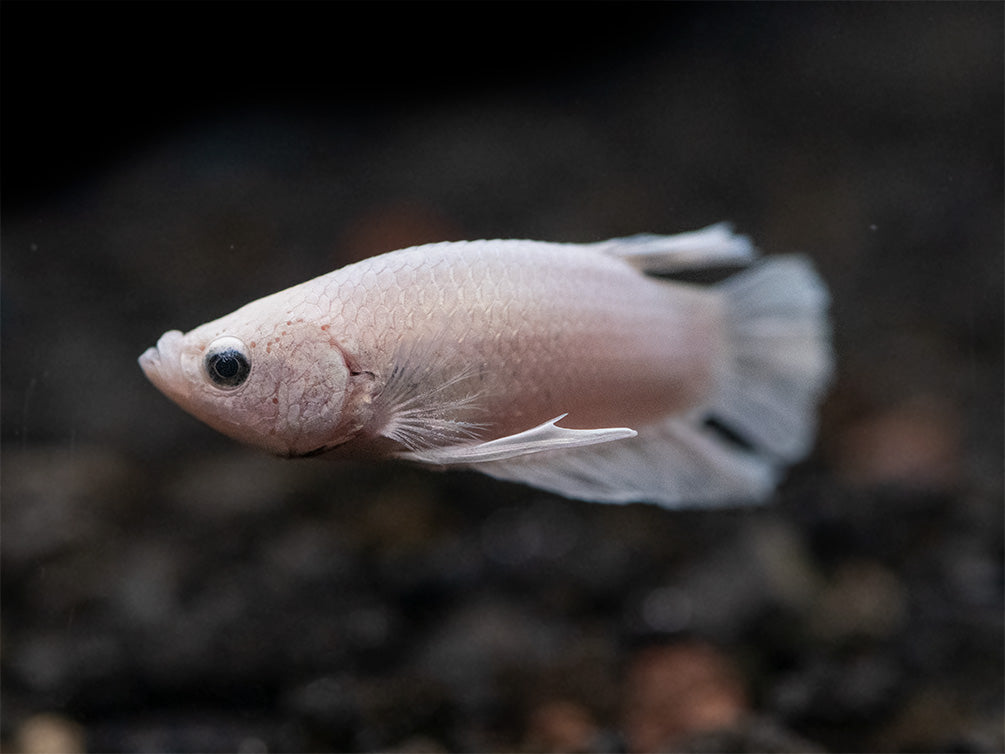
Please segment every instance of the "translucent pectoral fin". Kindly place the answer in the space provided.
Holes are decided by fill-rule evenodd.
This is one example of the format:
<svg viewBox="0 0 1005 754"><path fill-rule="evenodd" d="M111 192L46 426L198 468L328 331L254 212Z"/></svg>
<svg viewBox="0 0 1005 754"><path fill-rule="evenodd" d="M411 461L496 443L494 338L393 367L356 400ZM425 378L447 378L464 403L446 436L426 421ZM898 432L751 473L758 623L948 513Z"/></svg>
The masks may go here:
<svg viewBox="0 0 1005 754"><path fill-rule="evenodd" d="M441 465L469 465L506 460L552 450L571 449L635 437L637 433L629 428L571 429L557 426L558 422L568 414L563 414L551 420L531 429L512 435L478 444L465 444L403 452L400 456L404 459Z"/></svg>

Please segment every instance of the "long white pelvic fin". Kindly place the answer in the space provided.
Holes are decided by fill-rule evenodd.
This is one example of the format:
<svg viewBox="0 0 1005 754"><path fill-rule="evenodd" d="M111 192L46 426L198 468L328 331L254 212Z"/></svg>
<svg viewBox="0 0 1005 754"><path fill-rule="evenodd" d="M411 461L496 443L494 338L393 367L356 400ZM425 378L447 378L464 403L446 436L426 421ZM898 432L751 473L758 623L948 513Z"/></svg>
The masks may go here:
<svg viewBox="0 0 1005 754"><path fill-rule="evenodd" d="M563 414L551 420L531 429L508 436L478 444L463 444L401 452L400 457L409 460L441 465L475 464L505 460L551 450L576 448L635 437L637 431L628 428L573 429L558 427L556 423L568 414Z"/></svg>
<svg viewBox="0 0 1005 754"><path fill-rule="evenodd" d="M700 230L671 235L642 234L610 240L590 245L602 252L622 258L644 273L670 274L719 266L745 266L757 258L757 251L748 237L734 233L730 224L723 221Z"/></svg>

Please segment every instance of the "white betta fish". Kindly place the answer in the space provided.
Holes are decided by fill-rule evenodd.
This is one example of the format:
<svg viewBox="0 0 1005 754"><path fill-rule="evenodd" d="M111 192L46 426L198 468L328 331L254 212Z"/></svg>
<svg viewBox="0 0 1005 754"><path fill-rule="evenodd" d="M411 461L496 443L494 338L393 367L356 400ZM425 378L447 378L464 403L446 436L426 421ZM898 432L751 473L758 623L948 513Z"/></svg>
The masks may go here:
<svg viewBox="0 0 1005 754"><path fill-rule="evenodd" d="M758 261L750 242L721 223L699 231L671 236L642 235L586 245L506 240L437 243L400 250L367 259L261 299L187 333L169 331L138 359L149 380L184 409L226 435L286 457L347 453L407 459L441 467L466 467L584 500L611 502L647 501L676 506L763 500L772 490L781 467L806 455L813 441L816 406L831 372L826 289L805 258L787 255ZM722 265L750 267L724 281L704 286L663 277Z"/></svg>

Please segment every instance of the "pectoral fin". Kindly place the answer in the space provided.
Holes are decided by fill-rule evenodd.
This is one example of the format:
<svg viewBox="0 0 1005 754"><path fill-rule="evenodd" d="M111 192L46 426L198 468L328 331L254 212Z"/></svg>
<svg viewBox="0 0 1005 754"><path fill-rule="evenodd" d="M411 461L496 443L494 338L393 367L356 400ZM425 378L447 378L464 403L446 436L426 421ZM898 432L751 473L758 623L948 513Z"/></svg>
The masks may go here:
<svg viewBox="0 0 1005 754"><path fill-rule="evenodd" d="M478 444L462 444L404 452L399 455L404 459L440 465L473 465L481 463L506 460L538 453L544 451L576 448L635 437L636 432L629 428L573 429L559 427L556 423L568 414L563 414L553 419L526 431Z"/></svg>

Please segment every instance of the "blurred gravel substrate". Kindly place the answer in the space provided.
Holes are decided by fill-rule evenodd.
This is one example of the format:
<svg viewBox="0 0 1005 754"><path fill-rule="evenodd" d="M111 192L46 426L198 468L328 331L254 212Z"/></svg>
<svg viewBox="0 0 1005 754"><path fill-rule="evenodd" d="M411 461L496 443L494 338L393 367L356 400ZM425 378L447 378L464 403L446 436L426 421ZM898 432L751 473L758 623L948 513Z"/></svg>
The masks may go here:
<svg viewBox="0 0 1005 754"><path fill-rule="evenodd" d="M324 108L280 108L274 100L197 117L132 146L102 169L30 202L5 203L3 228L2 521L2 740L6 751L809 751L999 751L1003 750L1002 296L1002 7L994 3L791 6L668 6L639 36L646 42L579 58L490 85L473 69L459 87L390 103L326 102ZM280 461L237 447L184 415L146 384L134 360L166 328L190 328L261 295L371 254L431 240L502 236L584 241L637 232L675 232L730 218L769 252L804 250L831 284L840 375L822 414L818 452L791 472L772 506L704 512L583 504L467 473L439 474L402 466Z"/></svg>

